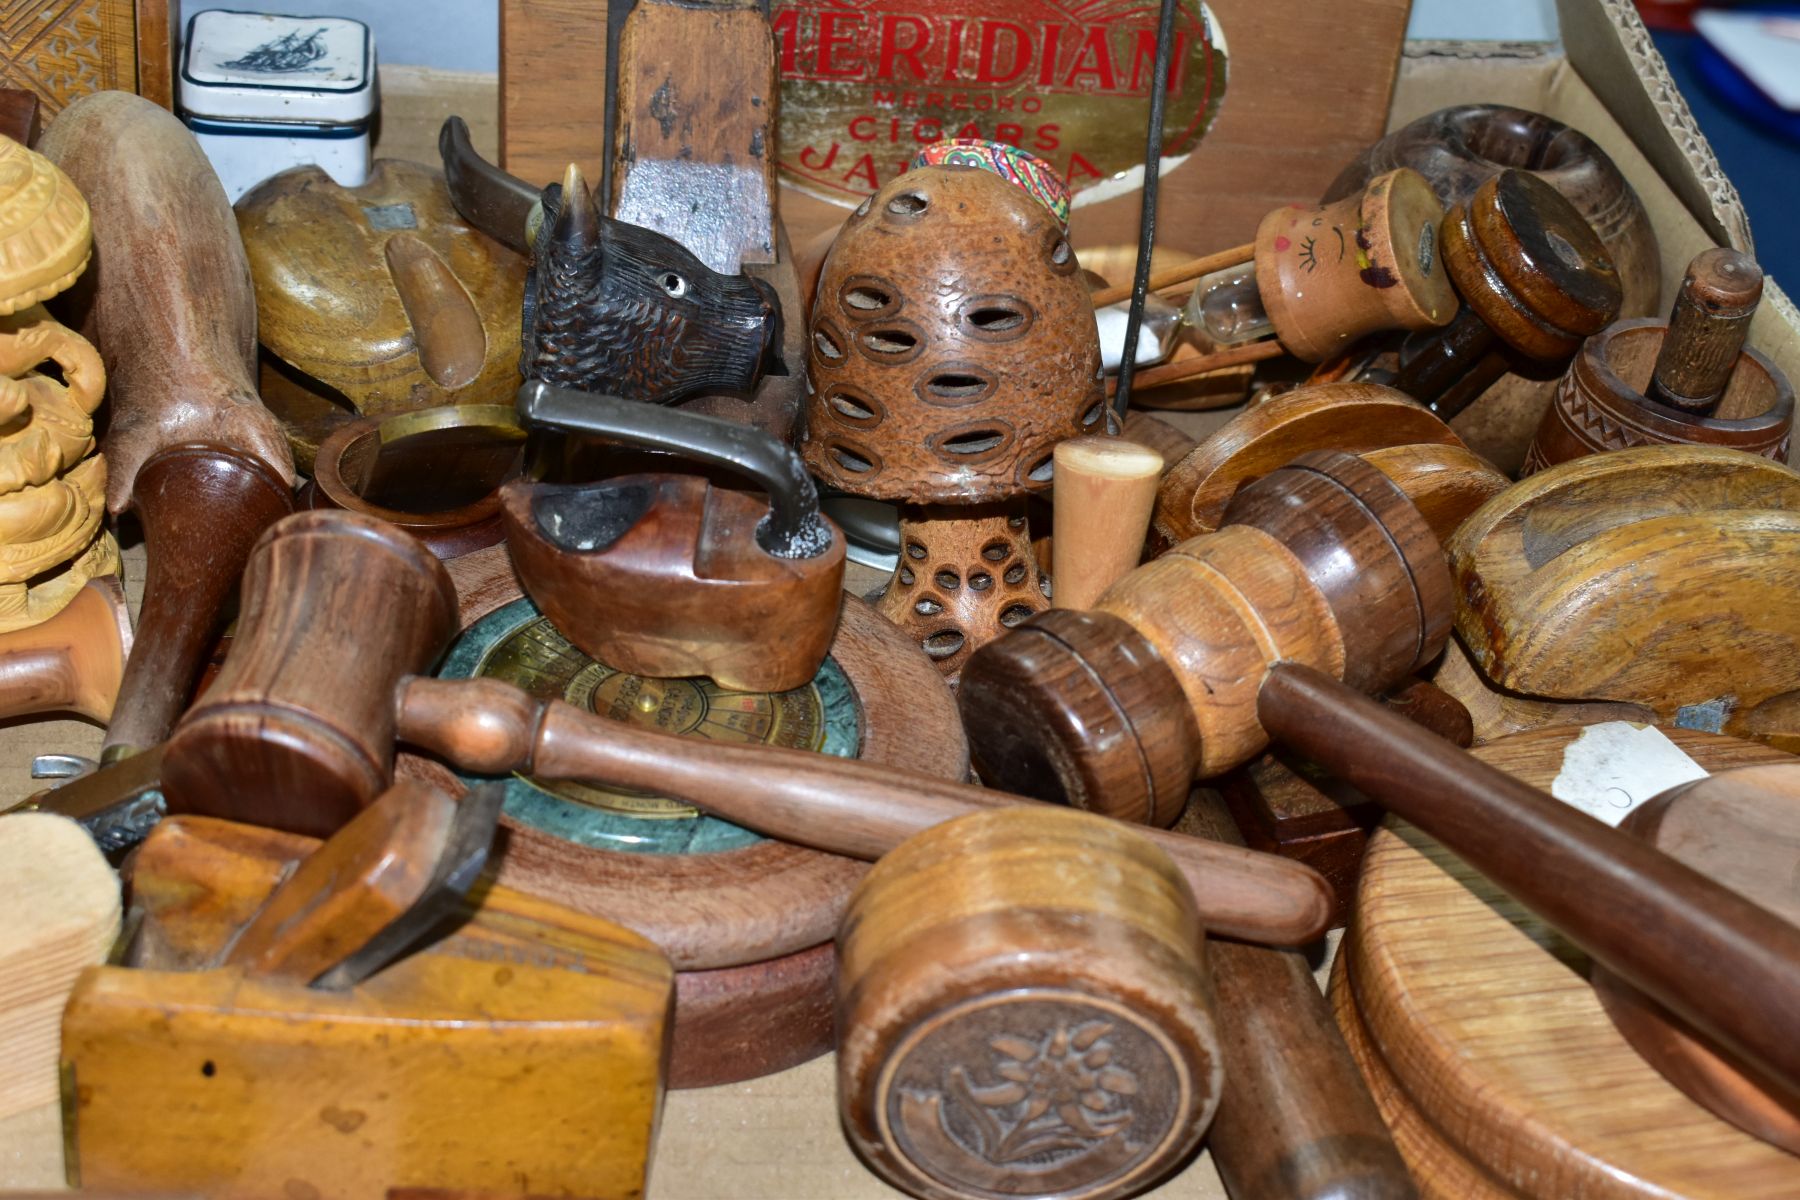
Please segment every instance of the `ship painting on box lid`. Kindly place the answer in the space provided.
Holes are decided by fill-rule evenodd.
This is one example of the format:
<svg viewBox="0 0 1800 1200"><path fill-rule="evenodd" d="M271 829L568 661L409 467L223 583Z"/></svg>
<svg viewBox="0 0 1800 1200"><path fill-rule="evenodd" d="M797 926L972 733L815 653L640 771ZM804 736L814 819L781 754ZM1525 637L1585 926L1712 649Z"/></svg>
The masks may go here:
<svg viewBox="0 0 1800 1200"><path fill-rule="evenodd" d="M1048 161L1070 182L1076 207L1141 187L1144 128L1155 56L1156 4L1133 0L776 0L772 17L781 80L780 167L790 182L811 194L851 207L905 170L920 146L951 138L984 138L1021 147ZM1163 133L1161 171L1178 166L1206 135L1226 90L1227 46L1215 16L1203 0L1179 0Z"/></svg>

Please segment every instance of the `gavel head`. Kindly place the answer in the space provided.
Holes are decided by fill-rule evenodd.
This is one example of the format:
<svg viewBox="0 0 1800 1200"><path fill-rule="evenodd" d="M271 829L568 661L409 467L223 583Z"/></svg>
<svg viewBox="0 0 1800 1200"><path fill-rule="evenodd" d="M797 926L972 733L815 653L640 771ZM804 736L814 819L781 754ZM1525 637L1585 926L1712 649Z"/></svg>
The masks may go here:
<svg viewBox="0 0 1800 1200"><path fill-rule="evenodd" d="M1107 1200L1137 1193L1184 1159L1212 1120L1223 1078L1192 895L1162 850L1116 822L1033 806L991 810L942 823L906 841L874 867L852 896L839 937L839 1103L849 1141L875 1171L916 1197L945 1200L1032 1195Z"/></svg>
<svg viewBox="0 0 1800 1200"><path fill-rule="evenodd" d="M378 795L390 782L393 755L396 685L404 675L427 669L457 629L455 590L442 564L416 539L375 518L346 512L316 511L289 516L271 527L252 550L242 583L240 613L231 650L212 686L178 724L165 749L163 787L170 811L199 813L321 837L334 832Z"/></svg>
<svg viewBox="0 0 1800 1200"><path fill-rule="evenodd" d="M809 369L814 386L802 451L812 472L852 494L917 503L974 504L1048 490L1054 444L1083 432L1097 431L1110 419L1104 399L1099 342L1092 306L1063 227L1043 204L993 172L970 166L932 166L905 172L859 207L846 222L824 263L812 311Z"/></svg>
<svg viewBox="0 0 1800 1200"><path fill-rule="evenodd" d="M1469 199L1453 207L1443 224L1444 264L1462 299L1505 344L1527 359L1558 363L1574 353L1585 338L1603 329L1617 317L1622 299L1620 275L1604 244L1574 206L1549 184L1527 171L1505 170L1482 184Z"/></svg>
<svg viewBox="0 0 1800 1200"><path fill-rule="evenodd" d="M772 287L759 279L713 271L676 240L648 228L602 216L578 171L571 167L562 184L546 188L533 265L526 285L521 358L525 376L563 386L663 404L712 393L749 394L781 343L781 311Z"/></svg>
<svg viewBox="0 0 1800 1200"><path fill-rule="evenodd" d="M1052 610L975 653L964 669L958 696L976 767L987 784L1132 820L1166 824L1178 817L1194 775L1211 776L1244 762L1268 743L1255 713L1257 695L1270 667L1281 661L1306 664L1371 692L1390 685L1436 656L1448 635L1453 607L1451 583L1441 548L1423 517L1394 482L1364 461L1340 452L1313 452L1244 487L1228 508L1222 529L1184 542L1113 584L1090 613Z"/></svg>

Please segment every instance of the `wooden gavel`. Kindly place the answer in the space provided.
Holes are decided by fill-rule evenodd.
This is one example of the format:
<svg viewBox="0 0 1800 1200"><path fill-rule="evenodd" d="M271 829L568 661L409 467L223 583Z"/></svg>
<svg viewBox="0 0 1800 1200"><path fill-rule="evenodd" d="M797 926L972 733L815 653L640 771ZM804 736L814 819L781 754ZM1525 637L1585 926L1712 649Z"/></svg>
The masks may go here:
<svg viewBox="0 0 1800 1200"><path fill-rule="evenodd" d="M873 859L919 830L975 809L1026 802L1020 798L811 753L684 740L539 700L496 680L441 681L416 675L439 655L456 629L455 592L443 565L412 537L357 513L310 512L283 519L257 545L245 574L238 631L230 654L206 696L187 713L162 751L161 780L169 810L226 817L316 835L338 829L384 789L391 773L396 737L475 774L528 773L539 778L592 780L678 798L767 835L846 855ZM1146 832L1174 857L1191 883L1209 930L1250 940L1297 944L1319 935L1330 913L1330 889L1312 869L1271 856L1155 830Z"/></svg>
<svg viewBox="0 0 1800 1200"><path fill-rule="evenodd" d="M976 764L992 785L1115 811L1156 812L1176 803L1192 777L1224 771L1275 738L1434 836L1616 973L1743 1060L1761 1066L1781 1095L1800 1094L1800 930L1702 875L1456 749L1364 695L1435 656L1448 632L1453 589L1443 557L1422 517L1387 477L1348 455L1315 453L1242 489L1219 532L1184 543L1113 585L1093 613L1053 610L971 658L959 694Z"/></svg>

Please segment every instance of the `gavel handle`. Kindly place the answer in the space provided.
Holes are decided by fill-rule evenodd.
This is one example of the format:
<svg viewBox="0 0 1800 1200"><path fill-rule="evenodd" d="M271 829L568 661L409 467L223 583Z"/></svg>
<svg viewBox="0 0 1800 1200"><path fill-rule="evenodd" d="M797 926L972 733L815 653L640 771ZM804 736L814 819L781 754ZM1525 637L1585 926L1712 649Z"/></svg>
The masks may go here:
<svg viewBox="0 0 1800 1200"><path fill-rule="evenodd" d="M670 796L772 837L843 855L873 860L915 833L956 816L1003 805L1037 803L1019 796L804 751L703 742L612 721L559 702L541 703L513 686L491 680L447 681L408 676L397 692L397 730L400 740L431 752L461 769L490 775L519 771L545 778L590 780ZM1301 945L1321 936L1328 923L1333 901L1329 886L1315 870L1290 860L1146 827L1138 830L1170 854L1194 890L1203 925L1218 934L1267 944Z"/></svg>
<svg viewBox="0 0 1800 1200"><path fill-rule="evenodd" d="M1433 837L1606 966L1732 1052L1793 1104L1800 1100L1800 929L1690 868L1454 747L1338 681L1309 668L1281 663L1272 670L1258 697L1258 716L1270 736L1313 760Z"/></svg>

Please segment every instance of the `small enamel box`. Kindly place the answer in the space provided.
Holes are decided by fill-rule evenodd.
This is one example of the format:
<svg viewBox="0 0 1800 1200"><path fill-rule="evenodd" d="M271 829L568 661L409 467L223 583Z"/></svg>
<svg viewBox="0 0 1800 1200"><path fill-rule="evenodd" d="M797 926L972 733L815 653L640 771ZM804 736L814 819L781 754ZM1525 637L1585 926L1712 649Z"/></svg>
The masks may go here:
<svg viewBox="0 0 1800 1200"><path fill-rule="evenodd" d="M366 24L339 17L304 17L210 10L197 13L188 24L178 89L182 114L222 181L231 202L268 177L294 166L316 163L340 184L353 187L365 183L370 165L370 132L377 105L374 43Z"/></svg>

